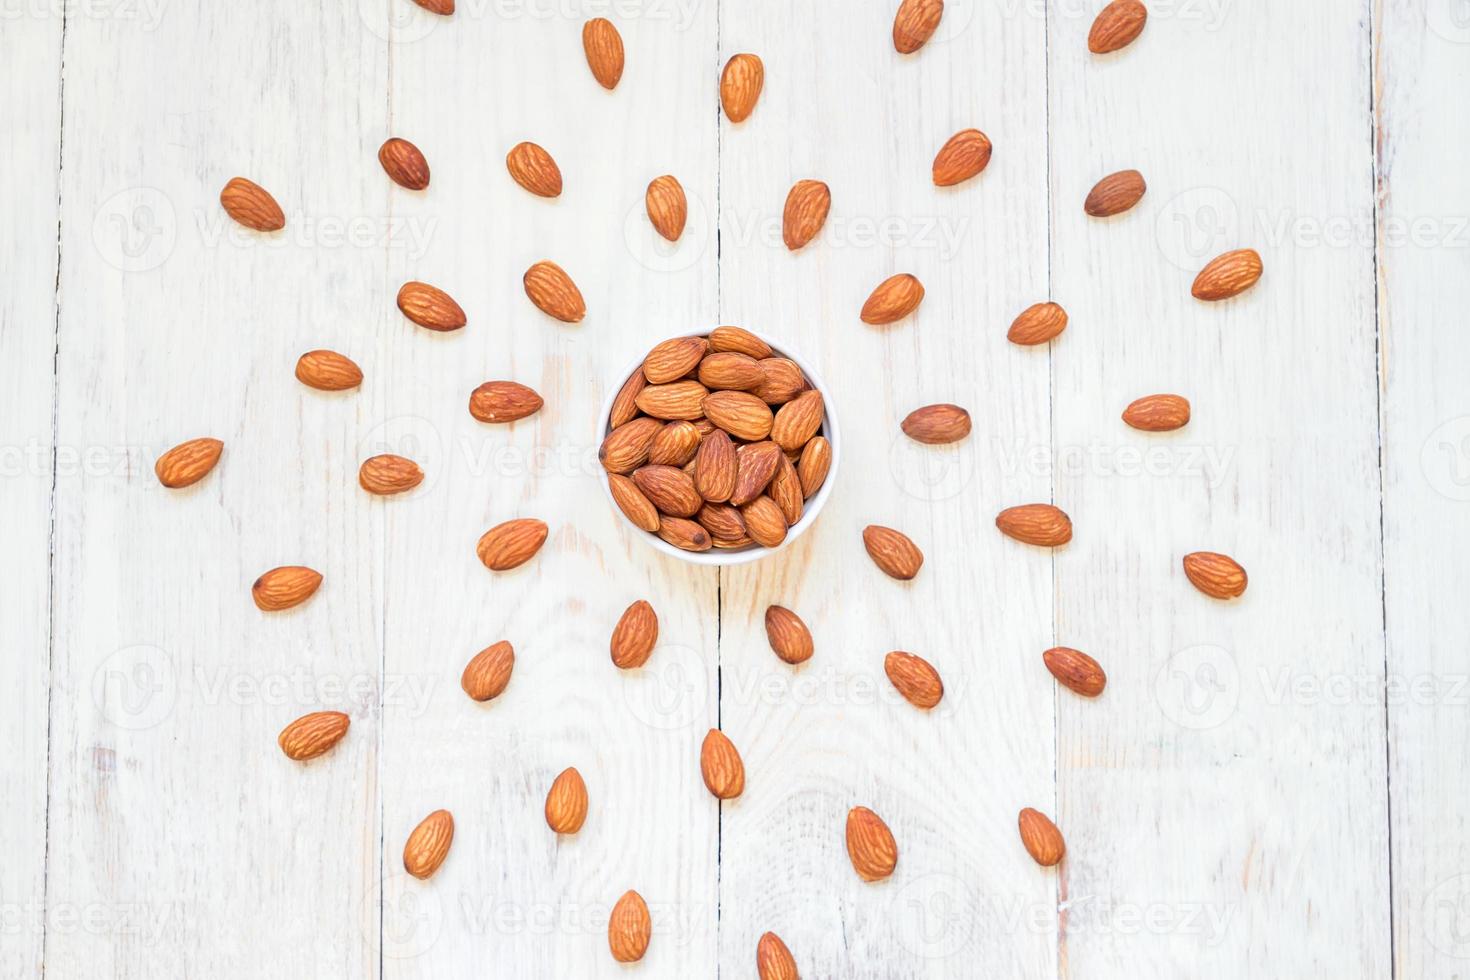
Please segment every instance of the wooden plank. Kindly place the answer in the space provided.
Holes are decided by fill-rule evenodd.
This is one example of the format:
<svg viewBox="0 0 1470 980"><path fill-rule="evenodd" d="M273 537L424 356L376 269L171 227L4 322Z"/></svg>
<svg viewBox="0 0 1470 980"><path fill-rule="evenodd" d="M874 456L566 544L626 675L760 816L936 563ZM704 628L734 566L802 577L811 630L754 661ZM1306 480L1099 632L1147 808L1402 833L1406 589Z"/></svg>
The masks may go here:
<svg viewBox="0 0 1470 980"><path fill-rule="evenodd" d="M819 368L846 438L833 496L815 527L779 557L725 572L722 597L721 722L747 762L747 792L723 810L720 962L727 975L749 975L758 939L768 929L783 936L805 975L886 978L967 976L975 962L1002 976L1043 976L1055 972L1054 875L1033 865L1018 842L1015 820L1024 804L1050 805L1053 793L1052 687L1027 658L1051 638L1051 561L1001 538L991 520L1004 505L1049 497L1048 475L1024 464L1032 451L1048 451L1046 353L1009 347L1003 337L1011 316L1046 290L1045 22L982 4L951 4L933 41L913 57L899 56L891 45L892 4L808 5L723 4L720 59L749 50L765 60L765 92L748 122L721 125L722 318L786 341ZM895 876L867 885L854 874L843 844L846 814L856 804L875 809L895 833L900 855ZM790 185L809 176L830 184L833 208L821 238L794 255L781 242L781 213ZM977 180L948 190L931 184L932 157L953 132L973 125L994 140L994 160ZM899 699L882 671L884 655L898 648L929 658L945 678L945 701L928 714ZM955 448L921 446L900 434L899 421L913 408L952 401L971 411L975 433ZM910 533L927 560L909 585L885 578L865 555L860 531L872 522ZM915 317L883 329L862 324L858 312L875 285L895 272L913 272L927 288ZM762 617L773 602L796 609L814 631L817 653L799 670L780 663L767 645Z"/></svg>
<svg viewBox="0 0 1470 980"><path fill-rule="evenodd" d="M1095 702L1058 694L1059 823L1070 846L1062 886L1069 909L1060 943L1064 974L1079 976L1389 975L1388 891L1383 708L1376 695L1383 669L1371 235L1372 188L1366 24L1320 3L1236 7L1210 18L1200 6L1177 5L1152 18L1138 43L1107 58L1087 53L1089 14L1050 19L1052 293L1071 313L1071 326L1053 347L1057 502L1075 520L1076 539L1057 555L1057 641L1093 653L1109 672L1109 689ZM1215 254L1243 245L1259 249L1267 271L1258 286L1232 301L1209 305L1190 298L1192 277ZM1182 574L1181 557L1196 549L1232 553L1247 567L1251 583L1243 598L1226 604L1196 592ZM1191 399L1194 418L1178 433L1151 436L1125 427L1118 415L1135 396L1173 391ZM1150 189L1137 209L1108 221L1088 218L1081 205L1094 180L1129 166L1143 171ZM1038 673L1040 649L1020 651Z"/></svg>
<svg viewBox="0 0 1470 980"><path fill-rule="evenodd" d="M61 17L41 16L10 19L0 37L0 78L9 92L27 91L27 98L13 100L0 133L0 154L7 178L0 188L0 212L6 216L7 234L0 236L0 268L7 269L7 285L0 297L0 390L7 392L6 409L0 413L0 505L7 517L7 554L0 591L0 622L6 623L12 696L0 722L0 740L7 748L0 762L0 797L8 802L0 826L0 848L8 856L0 866L0 902L4 902L4 927L0 929L0 972L9 977L38 977L42 967L45 888L48 690L50 669L49 586L56 305L58 142L60 135ZM81 466L81 458L66 457L68 466Z"/></svg>
<svg viewBox="0 0 1470 980"><path fill-rule="evenodd" d="M378 511L356 486L356 445L374 395L392 370L373 356L373 326L391 305L382 294L386 193L374 154L385 107L386 61L355 4L171 7L157 20L80 16L67 21L58 440L124 462L100 472L58 473L55 566L55 664L52 697L50 915L68 917L47 933L47 976L217 976L238 974L366 976L377 970L377 716L389 692L379 690ZM274 740L290 719L320 706L350 711L354 729L332 754L305 766L286 760ZM238 173L273 190L289 216L286 230L266 238L233 226L218 206L219 190ZM154 456L176 442L206 434L227 444L219 468L191 490L165 491L151 473ZM320 593L299 609L267 616L253 606L248 590L262 571L290 562L312 565L326 576ZM323 397L293 379L296 356L313 347L333 347L360 359L368 378L364 392Z"/></svg>
<svg viewBox="0 0 1470 980"><path fill-rule="evenodd" d="M1385 609L1388 645L1387 717L1389 722L1395 972L1398 977L1451 976L1463 971L1470 949L1463 910L1470 904L1470 806L1463 791L1464 760L1470 731L1465 715L1467 681L1464 638L1470 631L1463 586L1470 569L1463 546L1470 523L1470 402L1462 371L1470 346L1460 325L1470 289L1464 277L1470 195L1460 172L1470 136L1445 93L1462 90L1470 76L1470 27L1453 16L1453 5L1391 2L1377 5L1375 85L1379 179L1378 248L1384 502Z"/></svg>
<svg viewBox="0 0 1470 980"><path fill-rule="evenodd" d="M383 357L395 365L378 426L405 455L424 454L429 480L413 497L383 502L386 672L429 672L436 679L427 712L384 709L384 764L385 976L477 975L485 964L527 976L621 976L607 946L609 907L628 889L638 889L653 910L655 937L640 970L651 976L705 976L714 960L717 810L700 783L697 747L715 712L717 573L662 558L624 525L604 498L596 455L597 412L618 371L660 339L713 326L716 312L714 224L716 131L711 102L715 52L714 7L701 4L686 23L671 5L625 6L630 16L612 12L628 52L624 77L611 93L599 87L582 60L581 19L558 11L464 9L422 38L394 46L391 115L394 132L420 143L435 170L426 195L393 194L393 213L436 222L424 254L392 253L382 294L414 276L447 288L467 310L466 329L437 337L390 314L380 324ZM517 516L541 518L552 528L547 544L527 566L496 575L479 564L474 546L485 529ZM562 264L584 293L588 315L575 327L558 323L534 309L522 290L522 272L542 258ZM440 806L457 816L455 848L435 878L419 883L401 874L401 848L416 821ZM640 597L652 601L660 617L660 646L647 668L624 674L610 664L607 641L623 609ZM534 417L509 426L479 424L465 409L472 388L495 378L534 386L547 403ZM679 248L662 250L643 212L644 187L662 172L678 175L690 199L690 225ZM518 661L504 696L475 705L459 690L459 673L472 654L502 638L514 644ZM542 819L545 794L556 774L572 765L584 775L591 801L587 823L576 836L557 838ZM539 142L560 161L565 190L555 201L534 197L510 180L503 157L521 139Z"/></svg>

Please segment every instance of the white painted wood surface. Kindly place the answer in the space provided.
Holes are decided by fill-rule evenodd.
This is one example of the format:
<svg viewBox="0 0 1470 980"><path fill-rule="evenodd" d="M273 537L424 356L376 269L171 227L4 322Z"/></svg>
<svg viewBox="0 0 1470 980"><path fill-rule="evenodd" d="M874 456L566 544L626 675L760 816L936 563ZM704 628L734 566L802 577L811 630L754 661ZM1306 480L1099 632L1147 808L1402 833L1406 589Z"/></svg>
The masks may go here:
<svg viewBox="0 0 1470 980"><path fill-rule="evenodd" d="M7 976L753 976L755 940L768 928L784 936L808 977L1457 976L1470 956L1464 701L1470 428L1463 363L1467 127L1455 99L1470 73L1470 25L1450 0L1365 5L1158 3L1139 43L1105 59L1085 52L1094 3L951 0L936 38L914 57L891 49L892 3L468 2L442 21L403 0L317 5L32 5L2 11L0 73L18 97L0 123L7 288L0 296L0 439L9 551L0 598L12 692L0 777L0 972ZM723 322L786 338L821 369L847 435L834 495L818 526L779 558L717 573L658 557L617 521L598 488L594 413L617 371L656 340ZM884 815L901 849L897 874L878 886L857 881L842 846L845 812L861 803ZM1254 291L1222 305L1192 301L1188 283L1209 256L1239 244L1260 249L1268 271ZM1077 539L1052 554L1002 539L991 520L1004 505L1053 499L1074 517ZM553 534L534 563L494 576L474 558L478 535L510 516L542 516ZM327 758L291 765L273 743L286 721L321 706L352 713L349 738ZM520 273L543 257L567 267L589 302L582 325L556 324L527 303ZM647 669L623 675L606 658L613 622L638 597L659 609L662 645ZM628 887L653 906L656 938L639 967L615 966L605 948L606 913ZM829 182L834 208L821 238L793 255L779 241L785 191L803 176ZM226 440L221 467L193 490L163 491L150 470L159 451L202 433ZM435 336L404 321L392 297L408 277L443 285L470 315L461 333ZM216 193L237 172L274 190L288 229L264 239L228 223ZM1197 547L1235 553L1253 576L1244 599L1221 605L1189 588L1178 559ZM522 424L484 427L465 411L470 389L494 377L531 383L548 405ZM323 590L303 608L267 617L248 601L256 574L295 561L325 572ZM928 165L945 138L970 125L992 136L996 158L976 182L934 189ZM890 648L921 653L944 673L946 701L927 715L895 697L880 667ZM697 745L717 723L745 753L747 793L720 807L701 786ZM441 805L458 818L450 860L428 883L401 873L403 838ZM904 413L935 400L966 404L976 432L956 450L915 445L897 431ZM739 50L761 55L768 81L753 117L733 126L717 112L719 66ZM1054 642L1088 649L1109 669L1109 690L1093 703L1056 690L1039 657ZM581 21L605 12L624 33L629 67L615 92L597 87L581 58ZM550 779L572 764L588 779L592 813L579 836L553 840L540 813ZM466 659L502 637L517 647L516 675L499 702L471 704L457 686ZM690 195L690 228L677 248L661 245L643 215L643 187L660 173L675 173ZM382 450L419 458L429 479L407 498L372 500L355 485L358 462ZM344 350L366 371L360 392L323 396L293 380L294 358L313 346ZM914 583L886 580L861 552L866 523L903 528L927 554ZM545 144L567 177L560 200L535 199L510 182L501 161L522 138ZM1172 389L1193 400L1191 426L1164 438L1127 430L1117 414L1136 395ZM917 316L885 329L856 317L874 284L913 271L929 290ZM773 657L761 621L772 601L796 608L816 633L817 657L795 671ZM1055 814L1070 846L1060 869L1036 869L1015 839L1015 812L1028 804ZM1093 180L1132 165L1151 186L1138 209L1104 222L1080 211ZM374 158L388 134L414 139L434 168L426 193L392 187ZM1073 319L1049 351L1004 342L1013 315L1050 295Z"/></svg>

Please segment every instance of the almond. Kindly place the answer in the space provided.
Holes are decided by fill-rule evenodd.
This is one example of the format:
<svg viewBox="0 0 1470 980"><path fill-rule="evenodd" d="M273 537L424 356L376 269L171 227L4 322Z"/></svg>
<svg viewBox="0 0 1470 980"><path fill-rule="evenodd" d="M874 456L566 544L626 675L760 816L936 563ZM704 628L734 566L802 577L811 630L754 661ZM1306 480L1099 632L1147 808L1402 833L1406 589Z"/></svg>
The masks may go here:
<svg viewBox="0 0 1470 980"><path fill-rule="evenodd" d="M895 49L902 54L910 54L916 52L930 39L940 22L944 7L943 0L902 0L895 17L892 33Z"/></svg>
<svg viewBox="0 0 1470 980"><path fill-rule="evenodd" d="M727 550L744 549L755 544L754 540L747 534L737 538L732 539L720 538L712 538L712 544L714 548Z"/></svg>
<svg viewBox="0 0 1470 980"><path fill-rule="evenodd" d="M611 472L608 476L610 490L616 504L623 513L635 526L650 533L658 532L660 518L657 509L629 477Z"/></svg>
<svg viewBox="0 0 1470 980"><path fill-rule="evenodd" d="M615 429L622 426L636 418L639 412L636 402L637 396L646 385L646 379L641 369L632 374L624 383L615 397L610 412L609 427Z"/></svg>
<svg viewBox="0 0 1470 980"><path fill-rule="evenodd" d="M644 600L639 600L630 605L621 616L611 636L610 649L612 662L621 669L633 669L641 667L647 662L657 642L659 627L657 615L650 603Z"/></svg>
<svg viewBox="0 0 1470 980"><path fill-rule="evenodd" d="M765 624L768 640L772 649L781 660L792 665L803 663L813 657L814 643L810 632L806 625L796 613L782 606L772 605L765 612Z"/></svg>
<svg viewBox="0 0 1470 980"><path fill-rule="evenodd" d="M781 510L786 523L790 526L795 526L801 519L804 508L804 496L794 464L783 452L779 458L776 471L769 486L768 494Z"/></svg>
<svg viewBox="0 0 1470 980"><path fill-rule="evenodd" d="M568 323L580 322L586 314L586 307L582 295L569 275L556 263L544 260L536 263L528 269L523 278L523 286L528 297L538 309L557 320Z"/></svg>
<svg viewBox="0 0 1470 980"><path fill-rule="evenodd" d="M790 190L785 203L783 218L783 239L788 250L794 251L803 247L815 238L825 223L830 209L831 201L830 188L823 182L810 179L799 180Z"/></svg>
<svg viewBox="0 0 1470 980"><path fill-rule="evenodd" d="M1053 302L1041 302L1029 307L1016 317L1008 331L1007 338L1013 343L1025 346L1039 345L1049 342L1065 330L1068 320L1065 310L1059 305Z"/></svg>
<svg viewBox="0 0 1470 980"><path fill-rule="evenodd" d="M773 422L773 415L766 402L755 395L740 391L716 391L704 397L702 403L702 414L717 426L733 437L753 442L765 439L770 433Z"/></svg>
<svg viewBox="0 0 1470 980"><path fill-rule="evenodd" d="M259 609L266 611L280 611L303 603L316 592L322 581L321 574L306 566L281 566L266 572L253 583L251 591L253 600Z"/></svg>
<svg viewBox="0 0 1470 980"><path fill-rule="evenodd" d="M889 277L875 289L863 306L860 316L862 321L871 325L887 325L902 319L915 311L924 297L924 288L917 278L910 274L904 273Z"/></svg>
<svg viewBox="0 0 1470 980"><path fill-rule="evenodd" d="M689 520L675 517L662 517L657 534L665 542L679 549L692 552L708 551L712 544L710 536L701 525Z"/></svg>
<svg viewBox="0 0 1470 980"><path fill-rule="evenodd" d="M1106 676L1101 666L1095 659L1080 651L1064 647L1055 647L1044 652L1043 657L1046 668L1062 685L1082 696L1095 697L1102 693L1106 683Z"/></svg>
<svg viewBox="0 0 1470 980"><path fill-rule="evenodd" d="M701 442L699 430L691 421L675 421L667 424L656 434L650 446L649 463L657 465L683 467L692 460Z"/></svg>
<svg viewBox="0 0 1470 980"><path fill-rule="evenodd" d="M220 202L230 217L243 226L261 232L273 232L285 227L285 216L280 206L268 191L246 178L236 176L229 180L220 193Z"/></svg>
<svg viewBox="0 0 1470 980"><path fill-rule="evenodd" d="M737 473L734 491L729 498L731 504L738 507L748 504L763 493L775 474L778 463L782 458L781 448L775 443L768 441L740 446L737 452Z"/></svg>
<svg viewBox="0 0 1470 980"><path fill-rule="evenodd" d="M645 955L651 939L652 924L648 908L642 897L636 891L630 890L619 899L611 913L608 925L608 938L610 950L615 960L621 963L637 962Z"/></svg>
<svg viewBox="0 0 1470 980"><path fill-rule="evenodd" d="M412 143L407 140L395 137L384 142L378 152L378 159L385 172L397 184L410 190L423 190L430 184L430 173L427 161L422 152Z"/></svg>
<svg viewBox="0 0 1470 980"><path fill-rule="evenodd" d="M1098 14L1091 27L1088 38L1088 49L1095 54L1108 53L1122 48L1133 42L1143 31L1147 17L1147 7L1139 0L1114 0Z"/></svg>
<svg viewBox="0 0 1470 980"><path fill-rule="evenodd" d="M877 525L870 525L863 530L864 546L874 562L886 575L901 580L911 580L916 576L923 563L923 554L906 535L893 529Z"/></svg>
<svg viewBox="0 0 1470 980"><path fill-rule="evenodd" d="M854 807L849 812L846 825L846 846L853 868L864 881L872 882L886 878L893 873L897 862L897 851L895 839L886 824L871 809L864 807Z"/></svg>
<svg viewBox="0 0 1470 980"><path fill-rule="evenodd" d="M359 485L368 492L377 495L392 495L412 490L422 482L424 475L420 467L413 461L404 457L390 454L383 454L366 459L361 465L359 472Z"/></svg>
<svg viewBox="0 0 1470 980"><path fill-rule="evenodd" d="M787 537L788 528L781 510L769 496L760 496L739 509L749 537L762 546L768 548L777 548Z"/></svg>
<svg viewBox="0 0 1470 980"><path fill-rule="evenodd" d="M609 90L614 89L621 78L624 68L624 49L621 37L615 26L607 18L592 18L584 24L582 36L584 51L589 68L600 85Z"/></svg>
<svg viewBox="0 0 1470 980"><path fill-rule="evenodd" d="M705 338L691 336L670 339L655 346L645 358L642 366L643 374L651 385L663 385L684 378L697 368L708 349L708 342Z"/></svg>
<svg viewBox="0 0 1470 980"><path fill-rule="evenodd" d="M513 646L508 641L498 641L475 655L466 665L462 673L461 686L465 693L475 702L485 702L498 697L508 685L514 666L515 659Z"/></svg>
<svg viewBox="0 0 1470 980"><path fill-rule="evenodd" d="M1090 191L1084 203L1084 210L1088 215L1096 217L1107 217L1127 211L1136 205L1146 191L1146 183L1138 170L1125 170L1103 177Z"/></svg>
<svg viewBox="0 0 1470 980"><path fill-rule="evenodd" d="M1065 844L1060 832L1052 821L1040 811L1028 807L1020 811L1018 818L1018 827L1021 840L1027 851L1038 864L1048 867L1058 864L1065 854Z"/></svg>
<svg viewBox="0 0 1470 980"><path fill-rule="evenodd" d="M1006 535L1021 542L1046 547L1065 545L1072 537L1072 527L1069 517L1057 507L1046 504L1030 504L1012 507L1002 511L996 518L996 526Z"/></svg>
<svg viewBox="0 0 1470 980"><path fill-rule="evenodd" d="M665 465L646 465L634 471L632 477L635 484L661 513L677 517L692 517L704 503L694 486L693 480L678 467Z"/></svg>
<svg viewBox="0 0 1470 980"><path fill-rule="evenodd" d="M464 311L447 293L431 285L416 281L409 281L402 286L397 295L397 304L402 313L411 321L425 328L441 332L451 331L464 327L467 321Z"/></svg>
<svg viewBox="0 0 1470 980"><path fill-rule="evenodd" d="M751 391L755 396L769 405L781 405L794 398L808 387L806 379L798 365L787 358L770 357L757 362L763 374L762 382Z"/></svg>
<svg viewBox="0 0 1470 980"><path fill-rule="evenodd" d="M224 444L221 440L202 436L179 444L158 457L155 463L155 474L163 486L173 489L187 487L199 481L213 469L221 456Z"/></svg>
<svg viewBox="0 0 1470 980"><path fill-rule="evenodd" d="M734 799L743 793L745 778L744 766L738 751L728 737L717 729L710 729L702 744L700 761L701 771L706 787L717 799L724 800Z"/></svg>
<svg viewBox="0 0 1470 980"><path fill-rule="evenodd" d="M488 423L508 423L524 418L540 410L544 403L537 392L525 385L511 381L491 381L479 385L472 393L469 400L469 412L476 420Z"/></svg>
<svg viewBox="0 0 1470 980"><path fill-rule="evenodd" d="M757 963L759 980L800 980L799 972L794 958L782 940L772 932L766 932L759 938L757 950Z"/></svg>
<svg viewBox="0 0 1470 980"><path fill-rule="evenodd" d="M803 392L781 407L775 415L770 433L771 439L783 449L793 452L799 451L820 429L824 418L824 399L819 391L812 389Z"/></svg>
<svg viewBox="0 0 1470 980"><path fill-rule="evenodd" d="M1157 394L1140 398L1132 402L1121 415L1124 422L1135 429L1158 432L1178 430L1189 422L1191 415L1190 402L1181 396L1169 394Z"/></svg>
<svg viewBox="0 0 1470 980"><path fill-rule="evenodd" d="M704 357L698 367L698 380L711 390L750 390L758 387L764 379L764 374L758 361L744 354L733 352L717 352Z"/></svg>
<svg viewBox="0 0 1470 980"><path fill-rule="evenodd" d="M709 391L696 380L684 380L666 384L651 385L641 390L635 400L638 407L646 414L660 420L692 420L705 416L703 405Z"/></svg>
<svg viewBox="0 0 1470 980"><path fill-rule="evenodd" d="M772 357L773 351L766 343L754 334L740 327L722 326L714 329L708 337L711 351L742 353L756 360Z"/></svg>
<svg viewBox="0 0 1470 980"><path fill-rule="evenodd" d="M307 386L324 391L341 391L358 387L363 379L362 371L356 363L342 354L327 350L312 350L302 355L298 360L295 371L296 378Z"/></svg>
<svg viewBox="0 0 1470 980"><path fill-rule="evenodd" d="M505 522L490 529L481 537L477 545L477 553L484 566L493 571L502 571L512 569L524 563L537 553L546 540L549 530L547 524L539 519L523 518Z"/></svg>
<svg viewBox="0 0 1470 980"><path fill-rule="evenodd" d="M830 443L824 437L818 436L811 439L803 449L797 467L797 471L804 497L810 499L823 485L830 469L832 458Z"/></svg>
<svg viewBox="0 0 1470 980"><path fill-rule="evenodd" d="M570 767L559 774L552 784L545 801L544 813L547 824L556 834L576 834L581 828L587 815L589 801L585 782L576 768Z"/></svg>
<svg viewBox="0 0 1470 980"><path fill-rule="evenodd" d="M937 670L923 658L901 651L892 651L886 657L884 663L885 672L896 690L910 703L922 709L931 709L939 703L943 695L943 684Z"/></svg>
<svg viewBox="0 0 1470 980"><path fill-rule="evenodd" d="M695 519L715 540L736 541L748 537L744 521L737 508L728 504L712 502L707 502L696 515Z"/></svg>
<svg viewBox="0 0 1470 980"><path fill-rule="evenodd" d="M505 161L508 172L521 187L535 195L547 198L557 198L563 191L563 177L557 163L547 150L534 142L524 141L515 145L508 153Z"/></svg>
<svg viewBox="0 0 1470 980"><path fill-rule="evenodd" d="M1232 599L1240 596L1247 589L1248 579L1245 569L1233 559L1223 554L1208 552L1197 552L1186 555L1183 560L1184 571L1192 584L1204 594L1219 599Z"/></svg>
<svg viewBox="0 0 1470 980"><path fill-rule="evenodd" d="M1260 255L1252 249L1240 249L1222 254L1210 262L1197 276L1192 287L1192 296L1204 301L1217 301L1233 297L1254 285L1262 275L1263 265Z"/></svg>
<svg viewBox="0 0 1470 980"><path fill-rule="evenodd" d="M323 755L335 746L347 733L350 723L349 715L338 711L321 711L305 715L290 723L278 736L278 744L287 757L296 761L306 761Z"/></svg>
<svg viewBox="0 0 1470 980"><path fill-rule="evenodd" d="M671 242L677 241L681 236L686 224L688 212L687 198L679 181L671 175L663 175L652 180L646 189L645 204L648 216L655 229L662 237Z"/></svg>
<svg viewBox="0 0 1470 980"><path fill-rule="evenodd" d="M720 97L725 114L732 123L742 122L752 113L763 88L764 75L763 62L755 54L741 53L730 58L723 70L720 83Z"/></svg>
<svg viewBox="0 0 1470 980"><path fill-rule="evenodd" d="M719 502L729 500L736 488L739 464L735 448L728 435L723 430L717 429L701 441L697 454L694 479L696 489L706 501Z"/></svg>
<svg viewBox="0 0 1470 980"><path fill-rule="evenodd" d="M453 14L455 9L455 0L413 0L417 5L424 9L436 14L444 16L448 16Z"/></svg>
<svg viewBox="0 0 1470 980"><path fill-rule="evenodd" d="M637 418L607 434L599 450L599 460L610 473L629 474L647 461L652 442L663 426L659 420L652 418Z"/></svg>
<svg viewBox="0 0 1470 980"><path fill-rule="evenodd" d="M971 432L971 415L964 409L954 404L933 404L914 410L901 423L902 431L916 441L927 444L948 444L966 438Z"/></svg>
<svg viewBox="0 0 1470 980"><path fill-rule="evenodd" d="M403 860L405 870L416 878L427 879L437 871L446 858L454 836L454 819L448 810L441 809L433 812L423 819L408 837L404 847Z"/></svg>
<svg viewBox="0 0 1470 980"><path fill-rule="evenodd" d="M953 186L975 177L985 169L990 161L993 149L992 143L981 130L970 128L955 133L938 151L932 165L932 181L937 186Z"/></svg>

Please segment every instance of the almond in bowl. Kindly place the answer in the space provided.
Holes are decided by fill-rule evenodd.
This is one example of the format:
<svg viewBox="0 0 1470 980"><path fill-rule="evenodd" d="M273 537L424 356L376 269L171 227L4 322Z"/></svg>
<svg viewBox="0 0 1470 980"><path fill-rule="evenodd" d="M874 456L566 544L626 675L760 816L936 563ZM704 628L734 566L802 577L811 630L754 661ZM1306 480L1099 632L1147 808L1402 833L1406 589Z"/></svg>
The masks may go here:
<svg viewBox="0 0 1470 980"><path fill-rule="evenodd" d="M698 564L727 565L758 560L795 539L812 524L831 491L840 447L834 411L825 385L799 355L741 327L721 326L707 334L675 337L658 344L619 375L599 417L604 490L623 517L660 552Z"/></svg>

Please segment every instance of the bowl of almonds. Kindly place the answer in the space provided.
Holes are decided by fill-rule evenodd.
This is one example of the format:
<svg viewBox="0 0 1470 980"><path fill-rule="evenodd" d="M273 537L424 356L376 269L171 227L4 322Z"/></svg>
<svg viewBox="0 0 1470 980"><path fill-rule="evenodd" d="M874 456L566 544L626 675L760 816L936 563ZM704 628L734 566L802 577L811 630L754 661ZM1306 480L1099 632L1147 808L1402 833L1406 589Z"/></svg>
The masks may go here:
<svg viewBox="0 0 1470 980"><path fill-rule="evenodd" d="M726 565L758 560L795 539L813 523L829 495L839 458L840 441L832 404L817 373L793 351L739 327L721 326L707 334L675 337L658 344L620 374L601 412L599 459L605 471L603 485L616 509L658 550L695 564Z"/></svg>

